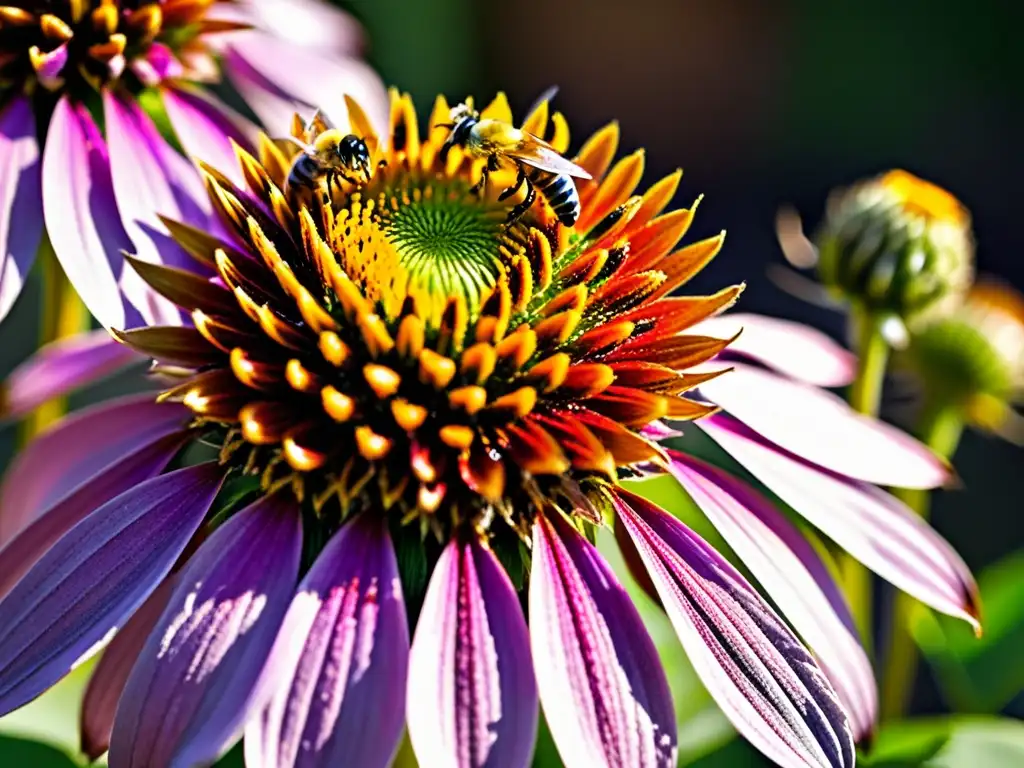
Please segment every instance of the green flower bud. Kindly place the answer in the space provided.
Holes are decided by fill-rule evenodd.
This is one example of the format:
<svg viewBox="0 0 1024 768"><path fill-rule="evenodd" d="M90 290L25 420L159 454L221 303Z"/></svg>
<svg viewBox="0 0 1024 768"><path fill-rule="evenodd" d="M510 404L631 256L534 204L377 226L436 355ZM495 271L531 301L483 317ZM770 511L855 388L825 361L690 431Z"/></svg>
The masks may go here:
<svg viewBox="0 0 1024 768"><path fill-rule="evenodd" d="M969 214L959 201L947 192L904 171L896 170L833 194L828 203L826 219L817 238L819 276L823 284L842 299L862 306L870 315L896 317L908 325L916 325L924 316L940 314L959 303L973 273L973 246Z"/></svg>
<svg viewBox="0 0 1024 768"><path fill-rule="evenodd" d="M913 334L901 360L918 375L925 391L925 398L934 403L944 403L959 408L964 418L974 425L1015 440L1022 439L1021 418L1013 409L1014 402L1019 402L1024 391L1024 297L1005 285L992 282L980 282L973 287L962 305L950 314L929 324Z"/></svg>

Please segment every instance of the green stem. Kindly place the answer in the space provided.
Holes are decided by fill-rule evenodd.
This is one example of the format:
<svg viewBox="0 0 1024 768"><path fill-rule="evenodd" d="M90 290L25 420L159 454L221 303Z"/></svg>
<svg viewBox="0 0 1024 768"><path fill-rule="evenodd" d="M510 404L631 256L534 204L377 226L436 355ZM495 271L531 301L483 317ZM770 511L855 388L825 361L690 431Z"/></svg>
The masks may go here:
<svg viewBox="0 0 1024 768"><path fill-rule="evenodd" d="M879 320L861 308L854 308L851 317L854 327L855 348L858 355L858 368L856 377L850 388L848 397L851 407L858 412L870 416L877 416L881 400L885 372L889 354L889 347L880 330ZM865 646L870 652L872 639L871 623L872 619L872 580L870 572L854 558L843 552L839 559L840 570L851 611Z"/></svg>
<svg viewBox="0 0 1024 768"><path fill-rule="evenodd" d="M48 240L44 238L38 258L42 281L40 320L40 347L57 340L78 334L89 328L89 316L76 292L64 274ZM20 428L20 440L22 445L26 444L67 411L66 397L59 397L44 403L24 418Z"/></svg>
<svg viewBox="0 0 1024 768"><path fill-rule="evenodd" d="M894 597L891 631L883 670L880 695L880 719L885 720L897 719L905 713L912 694L918 663L917 649L911 632L910 621L917 604L916 600L900 590ZM927 445L943 458L950 459L954 454L962 433L963 420L958 408L932 398L926 401L915 434ZM927 490L894 488L891 492L926 521L930 513L930 494Z"/></svg>

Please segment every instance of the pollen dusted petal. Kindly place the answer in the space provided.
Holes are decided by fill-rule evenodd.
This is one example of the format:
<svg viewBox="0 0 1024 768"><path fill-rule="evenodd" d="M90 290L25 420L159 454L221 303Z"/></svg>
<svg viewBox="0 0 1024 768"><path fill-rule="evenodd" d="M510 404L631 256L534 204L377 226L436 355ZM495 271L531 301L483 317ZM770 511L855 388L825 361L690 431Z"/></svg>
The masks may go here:
<svg viewBox="0 0 1024 768"><path fill-rule="evenodd" d="M585 231L627 200L632 194L639 182L644 170L644 150L638 150L631 155L620 160L602 181L592 200L588 201L576 226L581 231Z"/></svg>
<svg viewBox="0 0 1024 768"><path fill-rule="evenodd" d="M682 175L682 170L676 170L675 172L661 179L643 193L641 205L630 224L626 232L632 244L634 234L646 226L671 202L678 188Z"/></svg>
<svg viewBox="0 0 1024 768"><path fill-rule="evenodd" d="M697 204L690 209L681 209L670 212L653 220L630 236L630 254L627 267L630 272L637 272L652 268L657 268L662 259L673 249L686 233L693 219Z"/></svg>

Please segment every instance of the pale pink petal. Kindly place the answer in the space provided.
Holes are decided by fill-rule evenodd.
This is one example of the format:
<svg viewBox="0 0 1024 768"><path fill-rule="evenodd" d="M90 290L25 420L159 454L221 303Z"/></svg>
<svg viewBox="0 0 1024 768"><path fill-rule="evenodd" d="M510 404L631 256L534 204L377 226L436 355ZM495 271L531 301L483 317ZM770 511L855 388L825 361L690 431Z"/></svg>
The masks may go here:
<svg viewBox="0 0 1024 768"><path fill-rule="evenodd" d="M103 96L106 134L111 148L111 174L119 212L126 231L134 244L130 250L142 260L193 270L199 266L170 236L160 220L160 215L203 228L211 226L213 219L212 208L198 173L191 163L168 145L140 106L106 91ZM181 313L170 301L158 295L132 270L125 270L121 278L121 289L149 324L180 324Z"/></svg>
<svg viewBox="0 0 1024 768"><path fill-rule="evenodd" d="M741 480L690 456L672 450L669 470L706 515L727 543L814 652L850 717L855 739L859 740L869 735L874 727L877 711L877 690L870 662L859 641L856 629L846 601L828 569L815 549L772 503Z"/></svg>
<svg viewBox="0 0 1024 768"><path fill-rule="evenodd" d="M189 438L184 429L166 434L153 437L149 443L137 446L78 486L74 490L42 512L38 518L29 523L0 550L0 596L6 595L24 574L30 570L60 538L100 506L161 472Z"/></svg>
<svg viewBox="0 0 1024 768"><path fill-rule="evenodd" d="M141 362L143 358L128 347L118 342L105 330L97 330L58 340L42 347L30 358L16 368L0 386L0 420L19 418L47 401L100 381L134 363Z"/></svg>
<svg viewBox="0 0 1024 768"><path fill-rule="evenodd" d="M523 768L530 764L536 735L538 703L526 622L514 588L494 554L474 539L463 542L453 540L445 549L433 573L420 615L410 661L407 717L411 742L422 768Z"/></svg>
<svg viewBox="0 0 1024 768"><path fill-rule="evenodd" d="M119 702L110 745L111 766L187 766L211 764L235 741L249 716L257 711L262 701L260 678L295 586L302 549L302 525L298 505L288 491L259 499L221 525L189 560L176 579L178 584L130 675Z"/></svg>
<svg viewBox="0 0 1024 768"><path fill-rule="evenodd" d="M293 114L307 111L312 115L313 109L283 91L266 78L228 45L224 55L223 63L226 73L230 76L231 84L242 96L246 104L258 118L262 125L271 136L283 136L288 134Z"/></svg>
<svg viewBox="0 0 1024 768"><path fill-rule="evenodd" d="M529 622L534 666L540 698L552 736L566 768L665 768L676 765L676 722L668 686L654 646L630 598L599 553L584 537L562 520L558 513L539 516L533 531L533 557L529 597Z"/></svg>
<svg viewBox="0 0 1024 768"><path fill-rule="evenodd" d="M174 54L166 45L157 42L150 45L145 55L133 57L131 68L133 72L143 84L149 87L155 87L167 79L181 77L184 73L184 67Z"/></svg>
<svg viewBox="0 0 1024 768"><path fill-rule="evenodd" d="M832 393L749 366L737 364L734 370L700 385L701 394L774 444L824 468L849 477L881 485L911 488L933 488L949 482L952 477L950 466L926 446L904 432L879 420L857 414L840 398Z"/></svg>
<svg viewBox="0 0 1024 768"><path fill-rule="evenodd" d="M5 473L0 490L0 543L5 542L54 503L93 476L156 439L181 429L190 417L188 409L177 403L155 403L153 394L139 394L115 399L76 412L59 421L31 442L17 454Z"/></svg>
<svg viewBox="0 0 1024 768"><path fill-rule="evenodd" d="M276 688L268 706L249 723L245 738L245 756L247 768L282 768L349 765L365 768L385 768L391 762L400 741L404 723L405 688L409 649L409 633L395 553L386 528L376 516L365 515L345 525L326 545L299 587L281 627L268 667Z"/></svg>
<svg viewBox="0 0 1024 768"><path fill-rule="evenodd" d="M729 338L741 334L727 348L725 356L735 355L754 360L789 377L822 387L838 387L850 384L856 372L856 356L823 333L807 325L786 320L748 313L731 313L708 318L686 332L721 338Z"/></svg>
<svg viewBox="0 0 1024 768"><path fill-rule="evenodd" d="M31 105L26 97L16 96L0 112L0 179L0 322L4 319L20 292L35 258L40 241L43 225L41 210L41 173L35 123Z"/></svg>
<svg viewBox="0 0 1024 768"><path fill-rule="evenodd" d="M90 761L96 761L109 747L116 709L125 684L141 650L165 608L170 597L173 586L173 575L161 584L117 633L104 650L91 675L83 697L80 718L81 750Z"/></svg>
<svg viewBox="0 0 1024 768"><path fill-rule="evenodd" d="M848 768L854 765L854 746L847 719L833 689L809 653L744 578L724 558L679 520L640 496L619 489L614 500L618 524L625 526L648 570L689 659L704 684L728 718L753 745L784 768Z"/></svg>
<svg viewBox="0 0 1024 768"><path fill-rule="evenodd" d="M288 124L281 122L282 114L266 115L274 121L269 123L257 108L258 104L250 100L250 89L257 87L260 81L270 84L272 94L277 98L283 96L309 110L320 108L344 131L348 126L347 108L343 97L347 94L359 103L381 136L388 123L388 100L382 81L368 65L356 59L323 56L313 51L296 47L263 33L251 32L230 44L227 65L234 81L236 57L248 65L243 94L272 134L287 134Z"/></svg>
<svg viewBox="0 0 1024 768"><path fill-rule="evenodd" d="M361 56L365 39L361 27L350 15L321 0L241 0L233 4L219 3L211 12L211 16L245 22L294 46L318 51L330 56L340 55ZM245 31L216 36L233 40L246 34Z"/></svg>
<svg viewBox="0 0 1024 768"><path fill-rule="evenodd" d="M163 103L179 141L190 156L206 163L219 171L241 188L246 188L246 182L232 145L232 140L244 149L251 150L256 132L255 127L210 95L196 89L179 86L163 89Z"/></svg>
<svg viewBox="0 0 1024 768"><path fill-rule="evenodd" d="M116 628L122 626L166 576L204 518L220 486L223 471L213 462L176 471L148 480L97 509L61 538L0 603L0 714L5 714L32 700L63 677L80 661L94 653Z"/></svg>
<svg viewBox="0 0 1024 768"><path fill-rule="evenodd" d="M949 544L899 500L873 486L836 475L782 451L740 423L721 415L699 420L698 425L758 479L817 528L879 575L936 610L961 618L977 626L977 587L967 567Z"/></svg>
<svg viewBox="0 0 1024 768"><path fill-rule="evenodd" d="M43 190L43 210L48 234L55 253L65 273L91 313L106 327L124 328L139 324L138 314L125 306L118 283L125 270L125 263L119 252L133 248L121 224L111 182L110 160L106 144L86 108L79 104L73 105L65 95L56 105L49 124L42 166Z"/></svg>

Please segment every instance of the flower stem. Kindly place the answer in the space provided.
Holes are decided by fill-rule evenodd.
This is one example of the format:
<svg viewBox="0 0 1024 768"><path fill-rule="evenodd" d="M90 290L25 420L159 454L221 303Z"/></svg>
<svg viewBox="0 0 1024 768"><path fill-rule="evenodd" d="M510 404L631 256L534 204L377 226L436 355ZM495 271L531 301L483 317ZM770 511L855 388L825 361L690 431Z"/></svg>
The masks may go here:
<svg viewBox="0 0 1024 768"><path fill-rule="evenodd" d="M88 328L89 316L83 304L59 264L48 239L44 238L38 257L42 278L42 294L40 318L40 348L51 342L74 335ZM20 443L24 445L63 415L67 409L66 397L50 399L24 418L20 430Z"/></svg>
<svg viewBox="0 0 1024 768"><path fill-rule="evenodd" d="M910 701L916 676L918 658L916 646L911 633L910 619L918 601L899 590L894 597L889 644L886 652L880 692L880 719L885 720L896 719L904 714ZM941 457L948 459L955 453L963 428L963 420L958 408L933 398L925 403L915 434ZM930 494L928 490L895 488L891 492L925 520L930 516Z"/></svg>
<svg viewBox="0 0 1024 768"><path fill-rule="evenodd" d="M850 388L848 399L852 408L860 413L871 416L877 416L881 400L884 377L889 355L889 347L881 332L878 319L863 309L854 307L851 316L854 327L854 342L858 357L858 368L856 377ZM872 640L872 580L870 572L849 554L843 553L839 562L841 574L852 613L865 647L870 651Z"/></svg>

